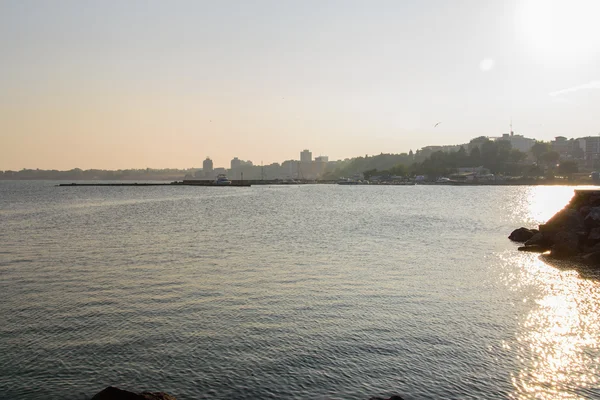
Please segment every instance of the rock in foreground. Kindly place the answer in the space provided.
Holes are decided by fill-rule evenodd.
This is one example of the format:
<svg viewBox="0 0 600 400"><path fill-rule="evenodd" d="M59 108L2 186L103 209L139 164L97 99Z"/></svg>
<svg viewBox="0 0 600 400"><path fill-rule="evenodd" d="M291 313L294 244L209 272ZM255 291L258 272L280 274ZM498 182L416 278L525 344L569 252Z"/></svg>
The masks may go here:
<svg viewBox="0 0 600 400"><path fill-rule="evenodd" d="M113 387L108 387L94 396L91 400L176 400L176 398L168 394L160 392L148 392L136 393L120 389Z"/></svg>
<svg viewBox="0 0 600 400"><path fill-rule="evenodd" d="M531 239L534 235L538 233L538 231L534 229L530 229L523 227L522 227L513 231L508 238L513 241L523 243Z"/></svg>
<svg viewBox="0 0 600 400"><path fill-rule="evenodd" d="M524 242L524 246L517 248L522 251L543 253L550 250L550 257L573 260L600 267L600 190L575 190L575 194L568 204L545 223L539 226L539 231L535 229L519 228L512 232L508 239L518 242Z"/></svg>
<svg viewBox="0 0 600 400"><path fill-rule="evenodd" d="M94 396L91 400L176 400L176 398L168 394L161 392L146 392L136 393L109 386ZM394 395L388 398L380 397L372 397L368 400L403 400L399 395Z"/></svg>

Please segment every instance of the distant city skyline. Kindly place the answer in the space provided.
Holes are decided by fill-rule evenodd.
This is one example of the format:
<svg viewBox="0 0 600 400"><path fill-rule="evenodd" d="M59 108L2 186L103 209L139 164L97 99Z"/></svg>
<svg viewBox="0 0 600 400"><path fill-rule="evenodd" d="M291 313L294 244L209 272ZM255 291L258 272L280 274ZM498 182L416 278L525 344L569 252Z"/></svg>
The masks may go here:
<svg viewBox="0 0 600 400"><path fill-rule="evenodd" d="M227 167L232 157L267 164L297 157L298 149L310 148L314 156L327 155L332 161L366 154L399 153L432 145L464 143L477 136L499 136L508 131L511 119L516 133L548 141L557 136L578 137L600 135L600 23L600 2L595 0L558 0L372 1L339 0L284 2L274 0L205 2L201 1L66 1L24 0L0 2L0 170L29 168L60 169L188 168L201 165L205 155L210 155L215 165Z"/></svg>
<svg viewBox="0 0 600 400"><path fill-rule="evenodd" d="M325 163L343 161L349 159L366 156L376 156L380 154L408 154L410 151L416 153L420 151L456 151L463 146L469 151L470 142L482 138L486 138L492 140L499 140L504 139L510 141L513 148L527 153L535 141L542 140L537 138L530 138L515 132L510 132L495 136L489 136L481 135L473 137L462 143L442 144L434 144L399 152L387 151L370 154L358 154L347 157L334 159L325 154L314 156L312 150L305 148L297 151L295 157L285 158L280 158L268 163L234 156L221 164L214 161L213 157L209 154L203 156L199 154L196 158L196 162L192 165L181 167L160 167L149 165L141 167L131 166L120 168L84 168L77 166L62 169L54 168L43 168L35 166L31 167L0 169L0 171L17 171L23 169L33 169L48 170L53 169L67 171L75 168L79 168L83 170L90 169L120 170L131 169L144 169L148 168L155 169L167 169L171 168L184 170L189 169L194 169L224 172L227 170L232 170L237 167L253 167L267 166L277 164L281 165L292 162L303 163L311 163L316 161ZM546 142L554 142L554 138L563 137L563 135L559 135ZM568 139L582 139L585 137L566 137Z"/></svg>

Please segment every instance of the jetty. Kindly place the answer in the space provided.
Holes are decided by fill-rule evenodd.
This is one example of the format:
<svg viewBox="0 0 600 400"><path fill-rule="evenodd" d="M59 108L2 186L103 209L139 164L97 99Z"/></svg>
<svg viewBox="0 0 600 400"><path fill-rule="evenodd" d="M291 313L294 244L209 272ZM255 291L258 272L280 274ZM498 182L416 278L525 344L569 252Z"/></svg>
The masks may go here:
<svg viewBox="0 0 600 400"><path fill-rule="evenodd" d="M137 187L160 186L200 186L223 187L250 187L252 182L237 180L232 180L230 184L218 184L211 180L182 180L184 181L162 182L102 182L62 183L55 186L61 187Z"/></svg>

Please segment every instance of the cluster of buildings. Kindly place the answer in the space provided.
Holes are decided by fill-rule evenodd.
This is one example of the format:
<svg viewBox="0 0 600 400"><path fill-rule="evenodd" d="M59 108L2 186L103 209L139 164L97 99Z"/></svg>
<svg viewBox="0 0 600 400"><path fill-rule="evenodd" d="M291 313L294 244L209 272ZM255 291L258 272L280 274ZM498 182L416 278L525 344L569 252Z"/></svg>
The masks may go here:
<svg viewBox="0 0 600 400"><path fill-rule="evenodd" d="M208 157L204 160L202 170L198 170L195 174L194 178L199 179L213 179L220 174L226 174L231 179L240 180L245 179L250 180L299 179L307 179L312 180L318 178L331 169L335 167L336 162L330 162L328 156L318 156L313 159L312 152L306 149L300 153L300 160L288 160L281 163L274 163L267 165L256 166L250 161L242 160L235 156L231 161L229 169L223 168L215 168L212 160Z"/></svg>
<svg viewBox="0 0 600 400"><path fill-rule="evenodd" d="M577 161L582 168L591 169L600 169L600 136L591 136L569 139L564 136L557 136L555 139L549 142L551 149L559 154L561 160L570 160ZM472 140L468 143L460 145L434 146L427 146L421 149L420 152L431 153L437 151L441 151L450 152L457 151L462 147L469 151L478 146L485 140L502 141L506 141L510 142L512 148L525 153L530 153L532 147L537 141L536 139L524 137L525 136L511 132L498 137L479 137Z"/></svg>
<svg viewBox="0 0 600 400"><path fill-rule="evenodd" d="M313 159L313 155L310 150L306 149L300 152L299 160L287 160L283 162L257 166L250 161L242 160L235 156L231 161L229 170L223 167L215 168L211 159L207 157L204 161L202 170L198 170L193 177L188 175L187 178L204 179L213 179L220 174L225 174L231 179L240 180L245 179L249 180L300 179L316 180L326 173L335 169L337 161L329 161L328 156L318 156ZM561 160L575 160L582 169L600 169L600 136L588 136L575 139L557 135L550 143L551 148L559 154ZM499 141L508 141L513 149L529 154L537 140L517 134L512 131L497 137L487 137L483 136L476 138L465 144L441 146L425 146L417 152L423 157L437 151L452 152L457 151L462 147L468 151L488 140Z"/></svg>
<svg viewBox="0 0 600 400"><path fill-rule="evenodd" d="M561 160L572 160L577 162L583 169L596 169L600 168L600 136L589 136L569 139L564 136L558 136L550 142L551 149L559 154ZM524 152L529 152L536 142L535 139L525 138L521 135L515 135L511 134L505 134L495 140L508 140L512 145L512 147Z"/></svg>

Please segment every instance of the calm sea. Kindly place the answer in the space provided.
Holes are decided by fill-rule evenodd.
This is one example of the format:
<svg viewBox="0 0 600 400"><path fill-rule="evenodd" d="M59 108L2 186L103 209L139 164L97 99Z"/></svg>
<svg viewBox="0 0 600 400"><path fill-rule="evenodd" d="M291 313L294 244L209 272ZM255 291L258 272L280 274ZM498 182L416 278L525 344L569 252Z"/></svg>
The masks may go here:
<svg viewBox="0 0 600 400"><path fill-rule="evenodd" d="M537 225L565 205L573 193L571 187L475 187L310 185L239 188L184 187L54 187L55 182L0 182L0 397L7 399L86 399L110 384L132 390L162 390L183 399L364 399L376 395L398 394L407 399L567 399L600 398L600 279L571 269L549 265L537 255L519 253L506 237L514 227Z"/></svg>

